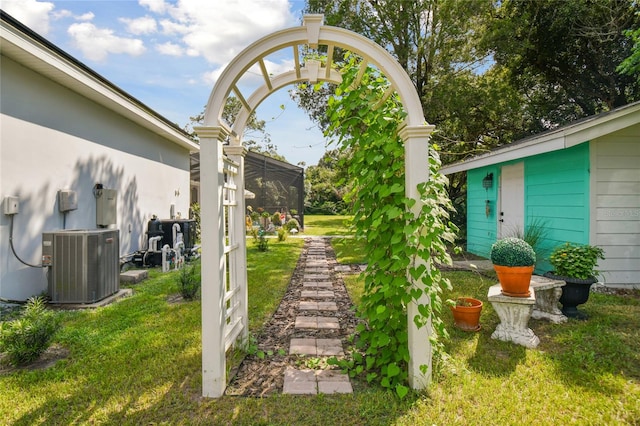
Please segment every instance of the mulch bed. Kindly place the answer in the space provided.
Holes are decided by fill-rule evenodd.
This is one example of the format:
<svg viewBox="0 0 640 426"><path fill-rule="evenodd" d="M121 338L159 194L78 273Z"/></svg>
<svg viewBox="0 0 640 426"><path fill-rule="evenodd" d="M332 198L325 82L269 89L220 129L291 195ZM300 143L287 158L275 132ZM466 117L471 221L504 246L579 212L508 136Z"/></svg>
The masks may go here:
<svg viewBox="0 0 640 426"><path fill-rule="evenodd" d="M295 329L295 319L298 314L298 303L301 298L300 293L303 288L303 282L306 254L310 242L309 238L306 242L287 290L275 313L257 336L258 349L266 354L263 358L256 355L247 355L238 368L230 374L231 379L225 393L227 395L250 396L263 396L282 392L285 369L289 366L297 368L305 368L305 359L310 360L310 356L289 355L289 346L292 338L338 338L342 340L343 349L346 351L349 345L347 338L355 332L358 321L352 309L352 303L339 273L335 272L336 260L330 244L325 240L328 267L331 275L338 311L322 313L320 315L337 317L340 324L340 330L306 330ZM317 358L312 361L318 362Z"/></svg>

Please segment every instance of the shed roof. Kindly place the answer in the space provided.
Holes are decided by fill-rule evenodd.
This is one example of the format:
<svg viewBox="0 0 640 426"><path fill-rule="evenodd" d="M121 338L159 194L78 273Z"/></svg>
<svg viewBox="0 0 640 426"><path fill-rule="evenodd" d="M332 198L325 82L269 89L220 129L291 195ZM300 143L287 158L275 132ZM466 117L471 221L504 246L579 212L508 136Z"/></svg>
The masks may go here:
<svg viewBox="0 0 640 426"><path fill-rule="evenodd" d="M519 140L486 153L469 159L443 166L440 172L447 174L470 170L482 167L519 159L544 153L568 148L640 123L640 102L635 102L603 113L587 117L557 128Z"/></svg>
<svg viewBox="0 0 640 426"><path fill-rule="evenodd" d="M0 9L0 53L5 56L91 100L125 117L152 132L192 152L199 151L199 145L193 141L186 132L170 121L112 83L108 80L30 29Z"/></svg>

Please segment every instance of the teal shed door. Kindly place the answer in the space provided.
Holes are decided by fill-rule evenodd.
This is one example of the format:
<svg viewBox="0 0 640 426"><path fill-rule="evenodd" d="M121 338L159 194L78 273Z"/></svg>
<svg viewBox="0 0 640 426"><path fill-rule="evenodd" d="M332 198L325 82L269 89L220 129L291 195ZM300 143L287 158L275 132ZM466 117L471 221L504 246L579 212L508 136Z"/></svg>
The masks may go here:
<svg viewBox="0 0 640 426"><path fill-rule="evenodd" d="M499 195L500 210L498 216L498 238L516 235L516 232L522 233L524 229L524 163L520 162L515 164L503 166L501 168Z"/></svg>

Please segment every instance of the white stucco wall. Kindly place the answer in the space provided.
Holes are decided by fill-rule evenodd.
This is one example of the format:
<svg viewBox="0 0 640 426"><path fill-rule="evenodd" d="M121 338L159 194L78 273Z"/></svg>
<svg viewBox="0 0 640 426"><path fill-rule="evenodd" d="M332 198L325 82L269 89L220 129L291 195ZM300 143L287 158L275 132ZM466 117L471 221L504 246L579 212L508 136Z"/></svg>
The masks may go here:
<svg viewBox="0 0 640 426"><path fill-rule="evenodd" d="M92 191L96 182L118 191L117 227L120 231L120 254L130 253L142 247L147 222L153 213L162 218L169 218L171 205L184 217L188 217L189 199L189 151L109 110L49 80L2 55L0 79L0 201L11 194L20 198L20 213L14 217L14 245L19 257L30 263L41 263L41 232L63 229L63 214L58 211L57 193L61 188L77 191L78 209L67 214L66 229L96 228L96 202ZM46 290L46 278L42 269L26 267L15 258L9 248L9 217L0 213L0 299L21 300Z"/></svg>
<svg viewBox="0 0 640 426"><path fill-rule="evenodd" d="M591 178L592 196L591 205L596 207L592 209L591 224L591 241L605 250L605 260L599 262L599 269L603 272L602 277L607 285L616 286L631 286L640 288L640 123L625 129L591 141Z"/></svg>

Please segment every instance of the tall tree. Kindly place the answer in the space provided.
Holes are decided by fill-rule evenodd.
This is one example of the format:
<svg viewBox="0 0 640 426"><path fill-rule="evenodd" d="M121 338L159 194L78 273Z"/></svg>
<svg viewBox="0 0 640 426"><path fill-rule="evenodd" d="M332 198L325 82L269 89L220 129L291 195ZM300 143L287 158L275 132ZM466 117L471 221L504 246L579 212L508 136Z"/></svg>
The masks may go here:
<svg viewBox="0 0 640 426"><path fill-rule="evenodd" d="M338 214L342 213L347 209L347 204L344 199L350 187L347 183L347 168L346 164L349 157L349 150L332 149L326 152L316 165L310 166L305 170L305 213Z"/></svg>
<svg viewBox="0 0 640 426"><path fill-rule="evenodd" d="M626 30L635 31L640 24L636 0L506 0L497 4L494 18L490 24L485 41L487 46L493 50L496 62L508 68L511 81L527 98L529 116L539 119L529 131L535 132L585 116L612 109L640 99L640 81L633 75L617 73L616 69L624 59L631 55L633 44L625 34Z"/></svg>
<svg viewBox="0 0 640 426"><path fill-rule="evenodd" d="M432 142L441 152L441 157L444 164L464 159L511 140L517 135L521 135L525 126L521 111L522 97L509 83L500 67L491 68L491 58L479 43L491 17L493 2L489 0L464 1L458 0L308 0L306 12L325 14L325 24L346 28L366 36L385 48L398 60L414 83L421 100L426 121L436 125L437 132L432 136ZM321 93L300 103L313 117L323 118L321 107L327 94ZM464 175L455 175L449 188L451 198L456 204L462 202L465 189Z"/></svg>

